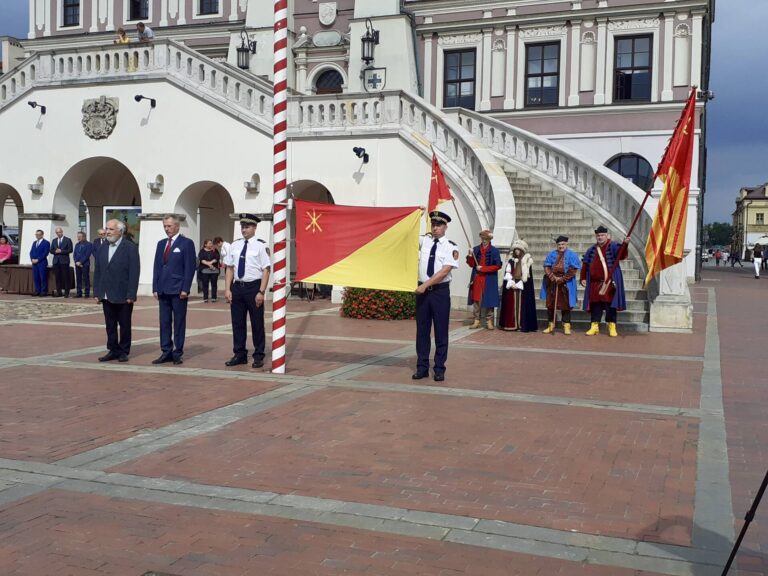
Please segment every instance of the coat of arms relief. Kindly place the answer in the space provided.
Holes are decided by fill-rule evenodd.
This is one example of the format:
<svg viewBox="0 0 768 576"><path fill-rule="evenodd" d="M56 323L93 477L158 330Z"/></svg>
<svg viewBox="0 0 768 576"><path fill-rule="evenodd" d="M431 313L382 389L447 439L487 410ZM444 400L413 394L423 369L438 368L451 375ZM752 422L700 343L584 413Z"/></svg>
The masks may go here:
<svg viewBox="0 0 768 576"><path fill-rule="evenodd" d="M95 140L108 138L115 128L119 102L118 98L108 98L104 96L97 99L93 99L85 100L82 109L83 116L82 123L85 134L90 138Z"/></svg>

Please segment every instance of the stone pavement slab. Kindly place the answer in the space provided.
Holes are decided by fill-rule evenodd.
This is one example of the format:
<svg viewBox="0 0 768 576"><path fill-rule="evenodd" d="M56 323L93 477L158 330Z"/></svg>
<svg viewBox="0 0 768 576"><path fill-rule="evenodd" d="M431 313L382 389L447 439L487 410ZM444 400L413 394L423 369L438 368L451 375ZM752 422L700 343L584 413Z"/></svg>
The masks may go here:
<svg viewBox="0 0 768 576"><path fill-rule="evenodd" d="M211 433L113 469L125 473L186 479L206 483L377 504L386 503L418 510L511 521L567 530L683 544L690 544L697 423L690 419L614 413L585 409L522 405L507 401L503 407L491 400L421 396L417 394L364 393L339 390L318 392Z"/></svg>

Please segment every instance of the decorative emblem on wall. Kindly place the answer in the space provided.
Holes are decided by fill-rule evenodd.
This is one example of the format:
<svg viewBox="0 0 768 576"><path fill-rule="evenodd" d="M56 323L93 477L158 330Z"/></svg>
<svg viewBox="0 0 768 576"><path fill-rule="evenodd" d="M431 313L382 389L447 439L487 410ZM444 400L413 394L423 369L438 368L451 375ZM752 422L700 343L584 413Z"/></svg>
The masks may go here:
<svg viewBox="0 0 768 576"><path fill-rule="evenodd" d="M386 73L387 69L384 67L378 68L370 67L363 70L364 89L368 92L379 92L384 90L386 85Z"/></svg>
<svg viewBox="0 0 768 576"><path fill-rule="evenodd" d="M322 24L327 26L332 24L335 22L337 13L337 2L325 2L319 4L319 19Z"/></svg>
<svg viewBox="0 0 768 576"><path fill-rule="evenodd" d="M617 30L626 30L649 29L657 29L660 24L660 18L648 18L646 19L629 20L619 21L614 21L608 22L608 29L612 31Z"/></svg>
<svg viewBox="0 0 768 576"><path fill-rule="evenodd" d="M564 26L548 26L550 27L545 27L525 29L521 29L519 35L522 38L534 38L556 36L565 35L568 29Z"/></svg>
<svg viewBox="0 0 768 576"><path fill-rule="evenodd" d="M463 34L465 35L443 36L438 37L438 45L452 45L471 44L480 43L482 40L482 34Z"/></svg>
<svg viewBox="0 0 768 576"><path fill-rule="evenodd" d="M109 138L115 127L119 101L117 98L108 98L103 96L98 99L93 99L85 100L82 109L83 116L82 123L85 134L89 137L96 140Z"/></svg>

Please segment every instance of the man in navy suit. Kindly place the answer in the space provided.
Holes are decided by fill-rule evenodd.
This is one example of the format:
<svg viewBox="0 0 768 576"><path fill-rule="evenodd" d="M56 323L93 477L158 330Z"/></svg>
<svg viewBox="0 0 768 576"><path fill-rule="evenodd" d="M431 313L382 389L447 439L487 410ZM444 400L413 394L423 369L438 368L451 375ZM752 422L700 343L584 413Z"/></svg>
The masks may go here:
<svg viewBox="0 0 768 576"><path fill-rule="evenodd" d="M92 242L94 258L97 255L99 250L102 245L107 243L106 232L103 228L99 228L97 232L98 235Z"/></svg>
<svg viewBox="0 0 768 576"><path fill-rule="evenodd" d="M48 296L48 288L47 284L48 274L47 258L50 250L50 243L44 239L44 232L38 229L35 233L36 239L30 250L30 257L33 269L34 292L33 296Z"/></svg>
<svg viewBox="0 0 768 576"><path fill-rule="evenodd" d="M54 296L59 297L63 296L69 298L71 289L70 282L70 255L73 251L73 245L72 240L64 236L63 229L58 226L55 230L57 238L51 242L50 253L53 254L53 265L57 286L57 290Z"/></svg>
<svg viewBox="0 0 768 576"><path fill-rule="evenodd" d="M134 303L137 297L140 268L138 247L124 236L126 229L126 224L118 220L110 220L106 225L107 245L101 247L96 256L93 288L96 300L102 303L106 326L108 354L98 358L100 362L115 360L126 362L130 353L131 341L131 319Z"/></svg>
<svg viewBox="0 0 768 576"><path fill-rule="evenodd" d="M192 282L197 265L196 252L194 242L179 233L180 223L175 215L166 215L163 220L164 229L168 238L158 242L154 261L153 276L153 293L159 304L159 308L161 355L151 363L160 364L172 361L175 365L182 364L182 360L185 337L187 305Z"/></svg>
<svg viewBox="0 0 768 576"><path fill-rule="evenodd" d="M90 297L90 262L93 251L93 244L87 241L85 232L79 231L77 234L77 242L74 247L73 258L75 265L76 287L76 298L83 298L83 287L86 298Z"/></svg>

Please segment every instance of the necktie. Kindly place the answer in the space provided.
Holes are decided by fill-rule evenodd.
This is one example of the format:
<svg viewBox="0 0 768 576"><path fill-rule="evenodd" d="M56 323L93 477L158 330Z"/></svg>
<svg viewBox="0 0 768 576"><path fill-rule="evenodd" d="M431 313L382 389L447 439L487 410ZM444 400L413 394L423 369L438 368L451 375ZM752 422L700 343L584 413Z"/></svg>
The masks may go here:
<svg viewBox="0 0 768 576"><path fill-rule="evenodd" d="M433 245L430 252L428 264L427 269L427 277L433 277L435 270L435 260L436 252L439 240L440 239L433 239Z"/></svg>
<svg viewBox="0 0 768 576"><path fill-rule="evenodd" d="M164 263L167 263L172 241L170 237L167 242L167 244L164 251L163 258Z"/></svg>
<svg viewBox="0 0 768 576"><path fill-rule="evenodd" d="M238 264L238 268L237 273L238 279L242 280L245 275L246 254L248 246L248 240L245 240L243 249L240 254Z"/></svg>

